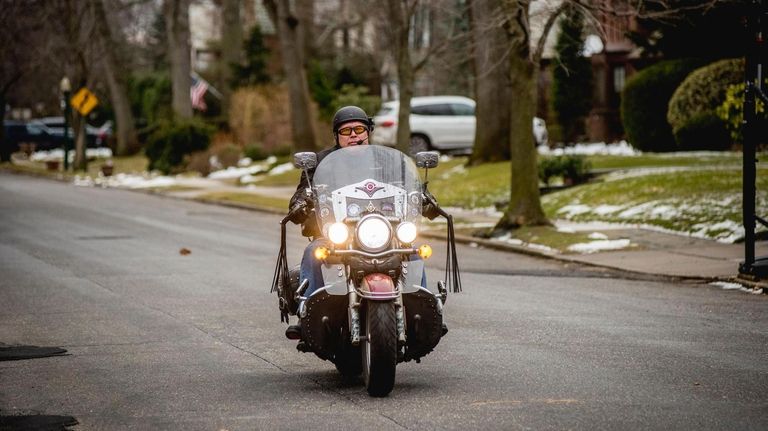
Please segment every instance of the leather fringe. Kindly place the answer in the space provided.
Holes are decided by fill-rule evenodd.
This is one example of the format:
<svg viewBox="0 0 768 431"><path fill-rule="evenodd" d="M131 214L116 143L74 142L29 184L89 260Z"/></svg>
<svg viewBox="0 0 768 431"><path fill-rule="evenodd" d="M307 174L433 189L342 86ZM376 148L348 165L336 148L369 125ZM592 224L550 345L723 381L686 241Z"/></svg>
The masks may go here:
<svg viewBox="0 0 768 431"><path fill-rule="evenodd" d="M289 272L287 260L286 241L286 220L281 221L281 242L274 273L270 293L277 292L279 299L279 305L281 317L281 322L289 323L287 306L285 306L282 298L285 294L289 282Z"/></svg>
<svg viewBox="0 0 768 431"><path fill-rule="evenodd" d="M447 239L446 268L445 279L449 290L454 293L462 292L461 280L456 249L455 237L453 221L453 217L446 213L443 214L447 221Z"/></svg>

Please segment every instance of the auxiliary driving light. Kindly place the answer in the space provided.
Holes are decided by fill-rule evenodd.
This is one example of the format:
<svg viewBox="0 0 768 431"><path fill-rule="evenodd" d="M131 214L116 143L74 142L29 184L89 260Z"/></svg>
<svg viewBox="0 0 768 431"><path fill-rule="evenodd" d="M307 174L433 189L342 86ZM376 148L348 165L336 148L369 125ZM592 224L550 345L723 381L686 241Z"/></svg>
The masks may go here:
<svg viewBox="0 0 768 431"><path fill-rule="evenodd" d="M346 242L349 236L349 231L347 227L344 223L340 222L335 222L329 226L328 231L328 236L331 241L335 244L342 244Z"/></svg>
<svg viewBox="0 0 768 431"><path fill-rule="evenodd" d="M417 228L415 224L411 222L403 222L398 225L396 232L397 238L403 243L409 244L413 242L416 238L417 234Z"/></svg>
<svg viewBox="0 0 768 431"><path fill-rule="evenodd" d="M317 247L314 251L314 255L317 260L324 260L328 258L330 254L330 250L326 247L320 246L321 247Z"/></svg>
<svg viewBox="0 0 768 431"><path fill-rule="evenodd" d="M432 254L432 249L430 245L424 244L419 247L418 252L419 256L423 259L428 259Z"/></svg>

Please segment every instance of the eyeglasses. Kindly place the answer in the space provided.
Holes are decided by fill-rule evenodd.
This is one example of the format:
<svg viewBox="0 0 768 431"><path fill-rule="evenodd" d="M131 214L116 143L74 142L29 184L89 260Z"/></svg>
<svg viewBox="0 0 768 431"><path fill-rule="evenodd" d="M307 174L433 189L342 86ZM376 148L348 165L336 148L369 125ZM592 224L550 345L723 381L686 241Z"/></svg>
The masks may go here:
<svg viewBox="0 0 768 431"><path fill-rule="evenodd" d="M360 125L352 127L345 127L338 130L338 134L343 136L347 136L351 135L352 131L359 135L368 130L367 127Z"/></svg>

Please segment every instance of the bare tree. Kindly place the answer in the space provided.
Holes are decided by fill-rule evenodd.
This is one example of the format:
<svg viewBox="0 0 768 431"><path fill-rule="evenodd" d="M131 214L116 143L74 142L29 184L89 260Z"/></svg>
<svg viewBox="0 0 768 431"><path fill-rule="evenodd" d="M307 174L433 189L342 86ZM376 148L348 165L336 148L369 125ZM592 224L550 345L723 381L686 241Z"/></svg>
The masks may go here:
<svg viewBox="0 0 768 431"><path fill-rule="evenodd" d="M416 75L428 64L431 59L449 49L460 40L469 36L467 32L462 31L454 25L456 20L449 19L447 25L435 32L440 34L439 40L433 37L433 18L438 10L447 12L447 8L440 1L428 0L386 0L382 12L382 32L388 40L387 46L393 56L397 73L399 96L398 124L396 142L396 147L403 152L410 153L417 149L411 145L411 132L409 120L411 110L410 105L413 96ZM456 13L447 13L446 17L461 15L463 9Z"/></svg>
<svg viewBox="0 0 768 431"><path fill-rule="evenodd" d="M481 163L510 160L510 127L512 98L509 68L509 57L510 53L504 28L509 25L497 2L490 0L471 0L471 22L473 41L472 57L475 74L476 124L475 140L469 164L475 165Z"/></svg>
<svg viewBox="0 0 768 431"><path fill-rule="evenodd" d="M386 0L387 26L389 38L392 42L391 47L397 70L399 94L399 107L397 125L396 148L407 154L411 153L410 144L411 131L409 119L411 110L410 105L413 94L414 76L414 70L409 49L409 38L411 17L418 1L396 0Z"/></svg>
<svg viewBox="0 0 768 431"><path fill-rule="evenodd" d="M116 54L124 43L117 40L121 35L112 32L110 23L115 21L108 16L106 10L111 9L105 3L109 0L99 0L91 2L95 16L95 21L102 49L100 57L105 79L109 89L110 99L114 111L117 133L117 141L116 154L122 156L136 153L140 148L136 132L133 115L128 97L125 79L125 68Z"/></svg>
<svg viewBox="0 0 768 431"><path fill-rule="evenodd" d="M190 96L191 78L190 74L191 70L189 17L189 10L190 0L163 0L163 14L166 27L168 46L168 54L171 66L172 96L172 105L175 115L180 118L191 118L193 114Z"/></svg>
<svg viewBox="0 0 768 431"><path fill-rule="evenodd" d="M233 71L233 65L241 63L243 40L242 23L240 14L241 0L223 0L222 5L222 27L221 31L222 51L222 108L225 113L229 111L229 103L232 91L231 90Z"/></svg>
<svg viewBox="0 0 768 431"><path fill-rule="evenodd" d="M310 97L302 47L303 33L303 24L297 17L296 13L292 11L288 0L266 0L265 3L272 19L276 24L278 31L284 70L288 84L290 101L291 122L293 135L293 148L297 151L313 151L317 148L316 143L316 136L310 102Z"/></svg>
<svg viewBox="0 0 768 431"><path fill-rule="evenodd" d="M511 172L510 201L502 218L497 224L497 228L505 229L528 225L540 225L549 223L541 206L538 184L537 163L537 156L531 129L531 121L535 113L536 87L535 73L538 67L531 55L530 42L529 8L531 3L527 0L504 0L501 5L503 14L508 24L506 28L506 40L511 49L509 60L510 94L515 95L515 101L511 108L510 123L510 138Z"/></svg>
<svg viewBox="0 0 768 431"><path fill-rule="evenodd" d="M4 11L0 16L0 26L3 30L0 34L0 79L0 162L10 161L10 146L4 142L4 121L8 94L22 79L38 68L41 63L30 48L33 37L37 32L41 22L39 4L31 5L12 0L0 0L0 9Z"/></svg>

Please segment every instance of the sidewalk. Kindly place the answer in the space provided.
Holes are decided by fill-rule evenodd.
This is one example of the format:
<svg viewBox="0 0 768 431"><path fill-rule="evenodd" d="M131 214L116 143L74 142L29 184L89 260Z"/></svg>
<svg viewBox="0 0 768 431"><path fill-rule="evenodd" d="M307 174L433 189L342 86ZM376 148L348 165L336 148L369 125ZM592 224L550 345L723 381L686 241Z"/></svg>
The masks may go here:
<svg viewBox="0 0 768 431"><path fill-rule="evenodd" d="M595 232L605 235L609 240L628 239L635 247L627 249L601 251L585 254L552 252L534 247L527 247L491 240L481 240L471 237L461 237L462 241L470 242L559 259L641 273L662 275L671 277L727 280L738 276L738 264L744 260L745 244L730 244L704 239L640 228L571 222L566 222L562 224L570 229L587 232ZM480 223L497 221L486 216L479 216L465 211L454 215ZM756 243L756 256L768 256L768 242L761 241Z"/></svg>

